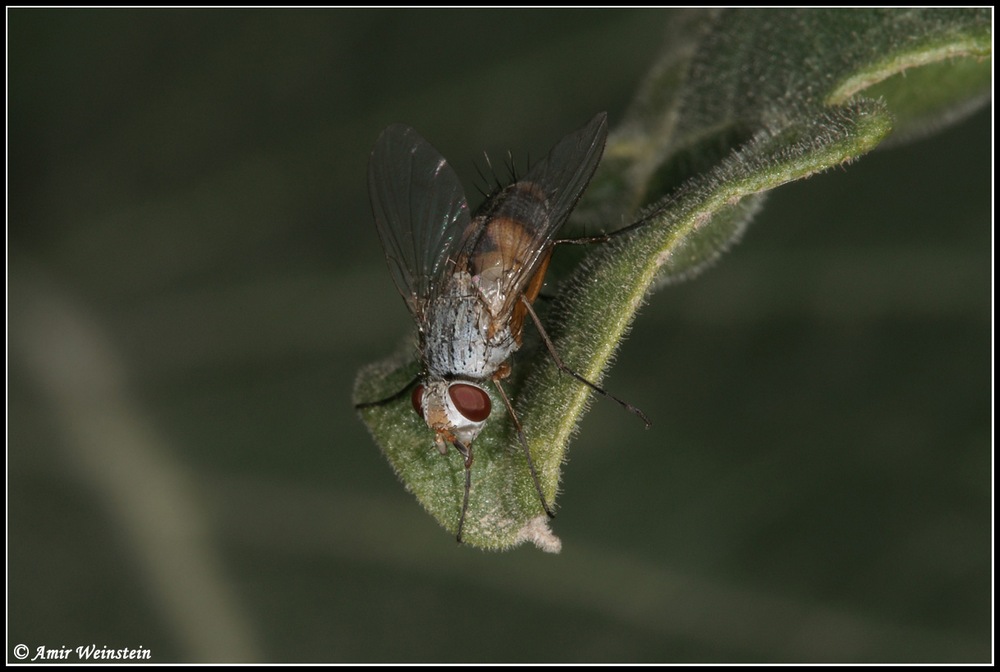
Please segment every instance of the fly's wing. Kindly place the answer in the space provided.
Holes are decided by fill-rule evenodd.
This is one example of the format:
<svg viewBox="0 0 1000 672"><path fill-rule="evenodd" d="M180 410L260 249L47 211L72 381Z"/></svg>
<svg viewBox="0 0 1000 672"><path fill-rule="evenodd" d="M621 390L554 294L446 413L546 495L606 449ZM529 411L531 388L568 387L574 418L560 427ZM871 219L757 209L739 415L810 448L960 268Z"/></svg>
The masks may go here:
<svg viewBox="0 0 1000 672"><path fill-rule="evenodd" d="M405 125L395 124L386 128L377 140L369 162L368 187L374 218L393 280L414 316L419 318L429 296L453 267L462 238L470 222L469 210L463 189L456 174L443 157L413 129Z"/></svg>
<svg viewBox="0 0 1000 672"><path fill-rule="evenodd" d="M543 237L547 240L552 237L568 218L588 185L602 157L607 137L607 113L598 114L583 127L562 139L541 162L534 165L520 181L531 183L545 193L548 200L549 223Z"/></svg>
<svg viewBox="0 0 1000 672"><path fill-rule="evenodd" d="M480 237L470 239L463 256L480 264L472 270L479 272L484 296L495 298L490 311L498 318L511 314L525 291L533 281L540 284L541 278L535 278L547 260L552 239L569 216L584 192L602 157L607 135L607 114L601 112L583 127L563 138L548 154L513 185L501 193L502 202L484 204L486 221ZM490 221L505 223L491 228Z"/></svg>

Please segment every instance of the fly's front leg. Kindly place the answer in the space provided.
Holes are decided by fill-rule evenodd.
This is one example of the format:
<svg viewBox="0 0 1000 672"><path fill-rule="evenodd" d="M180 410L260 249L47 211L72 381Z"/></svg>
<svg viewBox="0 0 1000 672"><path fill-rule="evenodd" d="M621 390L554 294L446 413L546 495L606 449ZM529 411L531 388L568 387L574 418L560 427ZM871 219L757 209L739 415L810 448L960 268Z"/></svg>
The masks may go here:
<svg viewBox="0 0 1000 672"><path fill-rule="evenodd" d="M462 543L462 536L464 524L469 502L471 485L471 468L473 461L473 454L471 444L467 446L456 440L453 442L455 447L464 458L465 476L465 485L463 501L457 532L456 539L457 543Z"/></svg>
<svg viewBox="0 0 1000 672"><path fill-rule="evenodd" d="M494 384L504 403L508 412L511 417L518 435L519 440L522 445L531 476L542 507L549 518L554 518L555 514L551 509L544 495L539 479L522 426L507 395L500 383L498 378L494 378Z"/></svg>
<svg viewBox="0 0 1000 672"><path fill-rule="evenodd" d="M406 384L403 388L389 396L380 400L355 404L354 407L357 410L385 405L392 402L406 394L421 378L423 374L418 374Z"/></svg>

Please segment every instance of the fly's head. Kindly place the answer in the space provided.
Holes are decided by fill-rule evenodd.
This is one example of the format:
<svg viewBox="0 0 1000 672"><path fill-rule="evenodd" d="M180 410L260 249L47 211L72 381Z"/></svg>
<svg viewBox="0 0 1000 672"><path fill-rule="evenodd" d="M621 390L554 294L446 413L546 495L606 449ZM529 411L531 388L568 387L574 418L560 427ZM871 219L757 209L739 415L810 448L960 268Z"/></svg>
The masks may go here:
<svg viewBox="0 0 1000 672"><path fill-rule="evenodd" d="M446 453L449 443L458 442L464 446L469 446L482 430L491 411L490 397L482 387L474 383L463 381L451 381L440 379L427 379L414 388L412 395L413 408L435 433L436 444L442 454Z"/></svg>

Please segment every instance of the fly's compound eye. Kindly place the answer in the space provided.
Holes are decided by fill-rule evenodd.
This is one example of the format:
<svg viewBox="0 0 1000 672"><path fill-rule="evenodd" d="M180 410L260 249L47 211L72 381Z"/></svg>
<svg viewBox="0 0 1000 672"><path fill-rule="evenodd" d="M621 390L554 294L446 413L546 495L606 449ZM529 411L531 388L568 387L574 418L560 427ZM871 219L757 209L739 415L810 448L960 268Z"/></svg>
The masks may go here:
<svg viewBox="0 0 1000 672"><path fill-rule="evenodd" d="M459 383L454 383L448 389L449 395L456 409L467 419L472 422L483 422L489 417L491 410L491 402L487 393L482 389L474 385Z"/></svg>
<svg viewBox="0 0 1000 672"><path fill-rule="evenodd" d="M414 410L419 417L423 418L424 416L422 405L424 390L424 385L417 385L414 389L411 395L411 399Z"/></svg>

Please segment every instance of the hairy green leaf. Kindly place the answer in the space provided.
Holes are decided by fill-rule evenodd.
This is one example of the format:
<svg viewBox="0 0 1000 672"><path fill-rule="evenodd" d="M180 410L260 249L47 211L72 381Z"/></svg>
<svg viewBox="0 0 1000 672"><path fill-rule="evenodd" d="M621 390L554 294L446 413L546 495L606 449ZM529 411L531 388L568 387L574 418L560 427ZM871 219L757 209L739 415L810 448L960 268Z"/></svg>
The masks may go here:
<svg viewBox="0 0 1000 672"><path fill-rule="evenodd" d="M989 100L991 72L991 19L989 10L830 10L745 10L680 13L670 25L664 51L641 86L626 117L610 138L603 162L570 227L591 232L609 222L640 221L644 224L582 255L556 253L575 262L572 270L555 265L553 275L568 274L551 306L542 307L543 320L564 362L587 379L598 383L649 291L673 280L689 278L712 263L739 238L770 189L852 161L888 138L904 139L951 122ZM511 422L498 411L474 444L473 484L464 533L465 543L487 549L505 549L530 540L546 551L559 551L560 543L550 530ZM553 504L567 445L592 395L590 389L559 370L537 338L531 338L515 357L514 372L506 386L524 428L547 500ZM454 449L443 457L435 448L432 433L410 407L409 393L401 393L384 405L364 408L361 416L404 484L445 528L456 531L464 492L464 461ZM415 345L410 341L394 357L361 370L355 388L355 403L384 399L405 388L421 370ZM494 395L494 409L504 408Z"/></svg>

